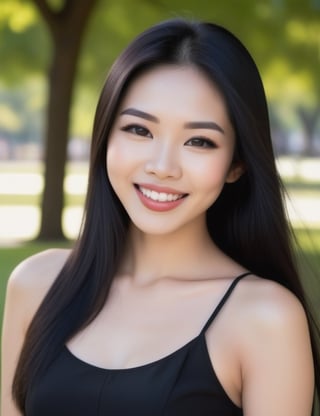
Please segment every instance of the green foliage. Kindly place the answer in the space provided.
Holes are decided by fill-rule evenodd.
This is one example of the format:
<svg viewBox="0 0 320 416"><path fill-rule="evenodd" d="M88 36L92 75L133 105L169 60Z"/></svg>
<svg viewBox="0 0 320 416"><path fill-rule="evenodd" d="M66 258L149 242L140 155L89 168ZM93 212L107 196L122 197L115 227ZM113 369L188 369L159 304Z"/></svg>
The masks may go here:
<svg viewBox="0 0 320 416"><path fill-rule="evenodd" d="M35 73L39 74L43 74L46 64L50 55L50 49L49 40L43 23L37 13L32 1L14 0L2 0L0 10L0 45L1 67L1 80L11 84L24 78L27 78Z"/></svg>
<svg viewBox="0 0 320 416"><path fill-rule="evenodd" d="M96 76L99 75L98 83L118 53L129 41L134 36L150 25L160 20L179 16L200 19L211 20L226 26L242 39L252 52L263 71L276 61L284 63L292 70L306 70L310 74L310 79L317 75L319 66L320 8L317 1L283 0L242 0L240 9L238 0L231 0L227 2L212 2L208 4L207 0L160 0L156 1L146 0L133 1L127 0L100 0L92 17L84 46L84 51L81 63L81 83L87 82L90 86L95 83ZM9 59L6 72L2 70L2 76L11 78L15 60L25 63L24 71L43 69L50 56L50 47L47 31L34 6L32 0L2 0L0 11L0 55ZM63 6L64 0L49 0L49 5L58 11Z"/></svg>
<svg viewBox="0 0 320 416"><path fill-rule="evenodd" d="M64 7L65 1L66 0L46 0L47 4L49 5L51 9L57 12L58 12Z"/></svg>
<svg viewBox="0 0 320 416"><path fill-rule="evenodd" d="M35 10L31 3L19 0L2 0L0 12L0 25L7 25L12 31L17 33L25 31L27 28L35 23L37 19L37 14L36 16Z"/></svg>
<svg viewBox="0 0 320 416"><path fill-rule="evenodd" d="M225 25L239 37L252 53L262 73L268 97L282 123L293 125L301 122L296 115L297 106L312 110L317 106L320 94L319 72L320 24L320 8L318 0L242 0L239 8L239 0L219 1L193 0L99 0L89 24L78 72L78 80L72 116L72 134L83 137L90 133L95 105L100 88L111 64L119 53L132 38L144 29L157 21L174 17L184 17L209 20ZM1 67L0 81L11 84L36 75L43 78L50 59L52 49L47 30L32 0L1 0L0 15L0 45ZM64 4L64 0L51 0L46 2L58 12Z"/></svg>
<svg viewBox="0 0 320 416"><path fill-rule="evenodd" d="M317 90L320 86L318 81L320 25L320 9L310 2L306 3L298 0L266 1L242 0L240 9L238 0L223 2L214 1L209 4L206 0L166 0L154 1L142 0L133 2L129 0L120 0L116 1L100 0L91 21L85 43L79 70L79 85L90 84L86 90L86 102L82 98L84 94L81 86L77 91L76 99L77 107L74 111L73 132L78 124L79 117L75 114L85 114L87 119L86 125L82 122L84 132L86 127L90 131L95 103L101 86L110 66L118 54L133 37L152 24L160 20L175 17L184 17L214 21L227 27L240 37L252 53L262 73L268 97L275 109L281 124L291 125L301 123L296 118L295 110L297 103L311 109L315 106L318 95Z"/></svg>
<svg viewBox="0 0 320 416"><path fill-rule="evenodd" d="M36 141L40 142L41 139L40 134L43 122L44 94L45 89L43 83L36 77L29 77L24 83L9 87L4 85L0 86L0 134L10 137L13 140L21 142Z"/></svg>

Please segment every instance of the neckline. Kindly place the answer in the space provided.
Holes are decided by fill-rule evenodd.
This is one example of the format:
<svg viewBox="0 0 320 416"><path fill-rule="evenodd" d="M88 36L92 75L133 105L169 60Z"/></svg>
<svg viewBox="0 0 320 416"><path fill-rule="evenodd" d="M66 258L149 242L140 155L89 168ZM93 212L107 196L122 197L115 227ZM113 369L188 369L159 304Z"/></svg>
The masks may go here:
<svg viewBox="0 0 320 416"><path fill-rule="evenodd" d="M65 345L64 345L63 349L65 354L72 358L72 360L84 367L87 367L96 370L104 372L110 372L117 373L130 372L146 369L148 368L166 361L172 358L177 354L181 352L189 347L198 340L202 338L205 342L205 334L202 330L198 335L177 349L170 353L160 358L147 363L135 366L124 368L108 368L99 366L95 364L92 364L84 360L77 356Z"/></svg>
<svg viewBox="0 0 320 416"><path fill-rule="evenodd" d="M65 344L63 347L63 353L73 360L76 364L82 367L87 368L93 371L98 371L105 375L109 374L118 375L127 374L131 374L135 372L140 371L146 370L162 363L168 361L173 358L179 353L186 349L191 347L195 342L201 342L201 348L203 348L206 355L207 360L209 360L209 366L216 381L222 393L232 405L236 408L241 410L241 407L234 403L226 392L217 375L211 361L205 336L205 332L201 331L198 335L174 351L161 358L155 360L151 362L137 366L130 367L126 368L107 368L98 366L85 361L73 354Z"/></svg>
<svg viewBox="0 0 320 416"><path fill-rule="evenodd" d="M113 372L115 373L126 372L144 369L161 363L173 357L178 353L182 351L188 347L193 343L200 339L206 344L205 335L206 331L222 308L238 283L241 280L248 275L253 274L250 272L245 272L234 278L224 294L218 304L214 309L213 312L200 332L200 333L177 349L170 353L160 358L147 363L135 366L124 368L107 368L92 364L80 358L73 353L69 349L66 344L63 346L64 352L76 362L81 365L89 368L98 370L104 372Z"/></svg>

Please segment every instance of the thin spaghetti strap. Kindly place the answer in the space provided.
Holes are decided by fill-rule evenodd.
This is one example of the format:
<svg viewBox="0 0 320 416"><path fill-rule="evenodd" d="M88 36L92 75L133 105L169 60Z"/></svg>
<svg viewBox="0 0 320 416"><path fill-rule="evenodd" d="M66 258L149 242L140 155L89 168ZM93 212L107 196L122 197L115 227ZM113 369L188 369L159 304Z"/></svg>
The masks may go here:
<svg viewBox="0 0 320 416"><path fill-rule="evenodd" d="M205 325L202 330L201 333L205 332L213 321L224 305L234 289L239 281L246 276L252 274L251 272L246 272L235 278L229 287L219 303L215 309Z"/></svg>

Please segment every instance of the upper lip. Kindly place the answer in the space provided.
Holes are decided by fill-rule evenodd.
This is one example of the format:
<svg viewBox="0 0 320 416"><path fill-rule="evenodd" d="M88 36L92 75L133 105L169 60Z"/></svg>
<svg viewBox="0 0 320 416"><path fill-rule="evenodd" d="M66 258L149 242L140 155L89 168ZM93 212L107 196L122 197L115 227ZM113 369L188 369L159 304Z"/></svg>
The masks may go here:
<svg viewBox="0 0 320 416"><path fill-rule="evenodd" d="M188 195L185 193L169 187L165 187L153 184L140 183L136 183L135 186L140 187L151 190L151 191L155 191L159 193L173 194L176 195Z"/></svg>

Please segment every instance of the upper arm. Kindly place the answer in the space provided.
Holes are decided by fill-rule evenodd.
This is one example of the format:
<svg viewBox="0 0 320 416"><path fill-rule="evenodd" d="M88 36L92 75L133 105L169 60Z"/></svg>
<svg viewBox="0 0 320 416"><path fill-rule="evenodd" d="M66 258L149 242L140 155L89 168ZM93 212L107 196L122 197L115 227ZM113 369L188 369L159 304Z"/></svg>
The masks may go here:
<svg viewBox="0 0 320 416"><path fill-rule="evenodd" d="M245 335L242 347L242 378L243 382L242 395L242 402L245 416L310 416L314 389L314 370L308 325L304 311L299 301L287 290L275 284L270 291L270 297L261 302L257 299L255 311L252 310L249 324L245 331Z"/></svg>
<svg viewBox="0 0 320 416"><path fill-rule="evenodd" d="M11 390L14 373L19 354L23 344L24 334L23 299L22 292L12 277L9 281L7 287L4 315L2 330L2 342L1 361L2 365L1 370L1 415L12 416L17 416L21 414L14 404L11 395Z"/></svg>
<svg viewBox="0 0 320 416"><path fill-rule="evenodd" d="M6 416L21 416L21 412L16 407L12 398L12 384L18 360L24 341L26 331L32 319L42 300L62 266L66 258L66 252L61 250L50 250L31 257L20 264L13 272L9 279L7 286L2 330L1 369L1 415Z"/></svg>

